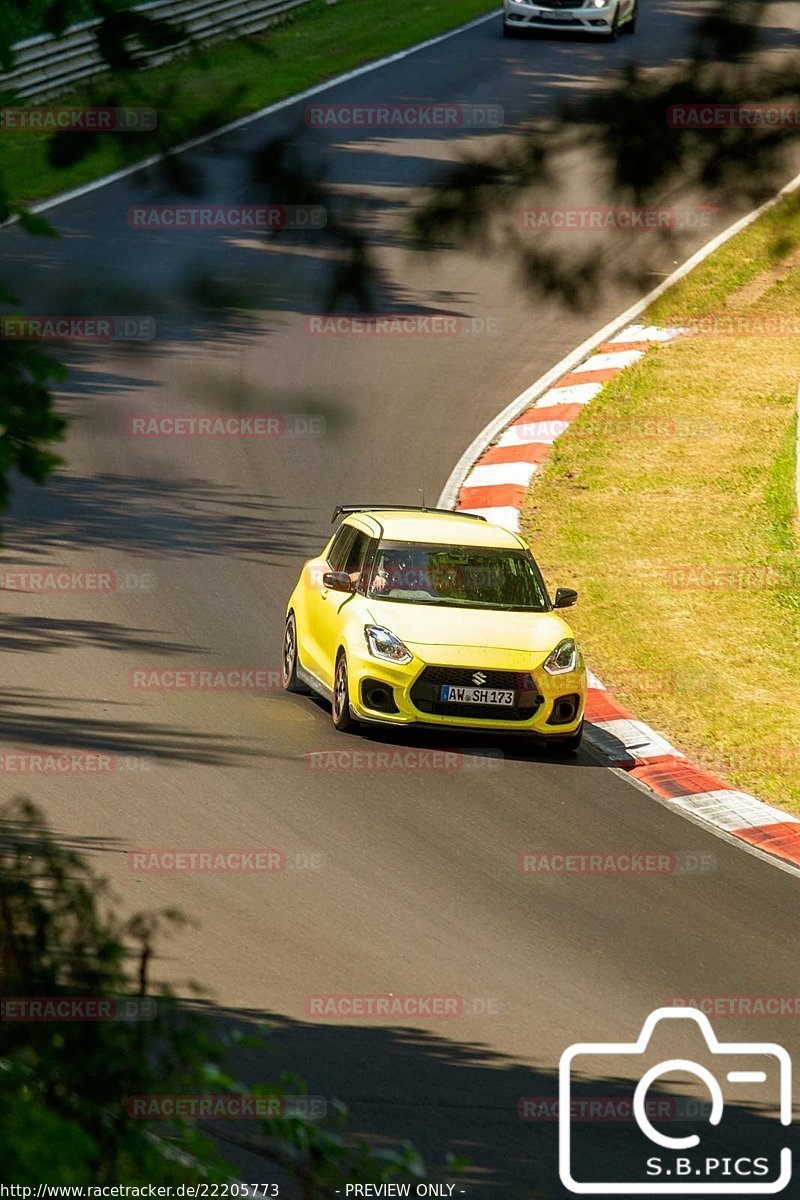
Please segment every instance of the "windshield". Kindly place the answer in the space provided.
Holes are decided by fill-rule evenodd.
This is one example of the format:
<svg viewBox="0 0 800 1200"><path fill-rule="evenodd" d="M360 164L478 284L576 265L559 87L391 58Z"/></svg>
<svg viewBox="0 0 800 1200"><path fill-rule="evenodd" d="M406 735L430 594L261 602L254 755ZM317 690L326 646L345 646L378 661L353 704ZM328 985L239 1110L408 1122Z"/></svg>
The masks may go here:
<svg viewBox="0 0 800 1200"><path fill-rule="evenodd" d="M546 611L548 604L543 583L533 559L523 551L467 546L426 545L384 541L379 544L366 592L369 598L410 603L527 611Z"/></svg>

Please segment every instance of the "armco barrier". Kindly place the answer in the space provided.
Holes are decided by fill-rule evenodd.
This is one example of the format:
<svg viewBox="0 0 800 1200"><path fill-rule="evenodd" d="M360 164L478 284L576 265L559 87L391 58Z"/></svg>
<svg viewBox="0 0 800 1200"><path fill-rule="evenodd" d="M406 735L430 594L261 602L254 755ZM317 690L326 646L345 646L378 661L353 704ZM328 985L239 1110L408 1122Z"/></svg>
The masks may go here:
<svg viewBox="0 0 800 1200"><path fill-rule="evenodd" d="M48 99L68 91L83 81L101 74L108 69L94 42L93 31L101 22L97 19L72 26L61 36L43 35L16 44L13 71L0 77L0 92L29 100ZM286 13L309 0L151 0L133 9L155 19L161 18L181 26L184 36L172 46L154 51L134 49L132 55L144 65L156 65L169 59L193 41L201 42L255 33L281 21Z"/></svg>

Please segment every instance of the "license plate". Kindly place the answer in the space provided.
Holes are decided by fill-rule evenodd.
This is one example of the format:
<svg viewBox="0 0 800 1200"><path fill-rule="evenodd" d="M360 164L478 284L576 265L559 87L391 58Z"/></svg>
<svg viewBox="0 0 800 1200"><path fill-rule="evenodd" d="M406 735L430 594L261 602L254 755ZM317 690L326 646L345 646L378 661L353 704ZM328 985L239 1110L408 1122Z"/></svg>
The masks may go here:
<svg viewBox="0 0 800 1200"><path fill-rule="evenodd" d="M441 689L440 699L445 702L474 704L479 705L500 705L513 706L515 698L515 692L511 690L443 685Z"/></svg>
<svg viewBox="0 0 800 1200"><path fill-rule="evenodd" d="M537 20L546 21L555 21L553 22L565 21L569 22L573 19L570 13L551 13L539 13L537 16Z"/></svg>

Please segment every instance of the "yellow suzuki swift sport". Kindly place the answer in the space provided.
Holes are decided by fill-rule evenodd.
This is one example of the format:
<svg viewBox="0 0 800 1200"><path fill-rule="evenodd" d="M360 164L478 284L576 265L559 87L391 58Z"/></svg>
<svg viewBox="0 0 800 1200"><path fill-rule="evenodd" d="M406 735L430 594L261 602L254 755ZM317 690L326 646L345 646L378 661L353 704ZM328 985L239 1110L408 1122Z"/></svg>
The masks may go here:
<svg viewBox="0 0 800 1200"><path fill-rule="evenodd" d="M559 587L552 603L533 555L519 536L478 516L425 508L341 505L336 508L332 519L344 518L321 556L307 561L288 605L282 656L283 687L294 692L310 689L331 701L334 727L344 732L360 723L490 730L536 735L558 750L575 751L580 744L586 694L586 671L571 628L555 610L574 605L578 593Z"/></svg>

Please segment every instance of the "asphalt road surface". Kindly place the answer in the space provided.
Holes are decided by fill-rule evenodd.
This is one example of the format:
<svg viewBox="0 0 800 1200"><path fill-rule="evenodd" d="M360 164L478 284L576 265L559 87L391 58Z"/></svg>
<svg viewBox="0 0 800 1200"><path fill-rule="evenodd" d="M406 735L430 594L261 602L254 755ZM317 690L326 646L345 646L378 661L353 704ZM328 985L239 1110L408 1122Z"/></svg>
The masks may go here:
<svg viewBox="0 0 800 1200"><path fill-rule="evenodd" d="M74 348L60 406L71 418L64 471L43 490L21 485L7 521L3 569L59 567L120 572L122 583L109 593L2 595L2 745L6 749L117 755L110 774L4 779L4 793L24 792L42 803L65 841L88 850L129 907L181 906L200 923L165 946L158 973L181 986L191 977L208 986L220 1022L274 1021L277 1055L244 1064L251 1080L270 1079L283 1064L305 1075L312 1093L348 1103L354 1128L378 1137L408 1137L436 1163L450 1150L472 1160L464 1187L468 1196L559 1197L554 1121L520 1119L520 1098L556 1096L558 1056L574 1041L631 1041L649 1012L676 996L787 996L798 985L797 878L683 820L583 751L574 762L546 761L498 739L337 736L324 704L276 690L156 690L131 686L132 672L143 668L257 668L277 673L285 601L302 562L324 542L336 501L434 501L465 445L510 399L738 215L734 207L668 244L648 232L599 236L608 282L581 314L521 291L514 264L451 248L431 258L412 248L406 223L411 208L457 153L496 134L307 130L299 104L192 151L204 201L236 205L252 200L245 155L273 136L294 132L340 202L358 202L382 273L381 312L458 313L463 331L449 336L378 338L312 336L304 318L321 310L332 257L324 244L213 231L130 229L130 205L179 201L155 172L119 181L51 210L59 242L2 231L4 268L29 313L150 313L158 323L158 338L137 348L119 342ZM634 51L653 67L683 54L695 5L649 0L637 36L610 47L556 40L503 42L498 17L324 94L324 102L440 101L503 106L508 133L529 113L546 117L564 97L590 93ZM325 433L291 438L179 439L129 437L128 420L138 414L308 414L324 418ZM523 851L635 851L655 855L694 853L688 873L525 875L517 863ZM129 851L147 849L281 849L295 866L277 873L148 872L130 868ZM385 994L460 997L456 1016L333 1019L311 1015L309 996ZM315 768L310 751L416 751L464 747L457 767L360 770ZM717 1018L720 1037L800 1046L797 1017ZM606 201L596 161L583 152L567 158L554 203L595 204ZM619 1062L581 1078L584 1097L624 1096L631 1070ZM592 1122L589 1147L612 1141L620 1160L626 1125ZM792 36L789 5L774 7L776 56ZM214 309L214 295L243 297L235 315ZM775 1127L758 1109L763 1147L775 1145ZM754 1083L743 1088L738 1111L761 1100ZM240 1158L244 1178L263 1179L263 1167ZM702 1089L676 1077L675 1094L700 1096ZM638 283L617 278L622 266L641 272ZM703 204L688 194L664 203Z"/></svg>

